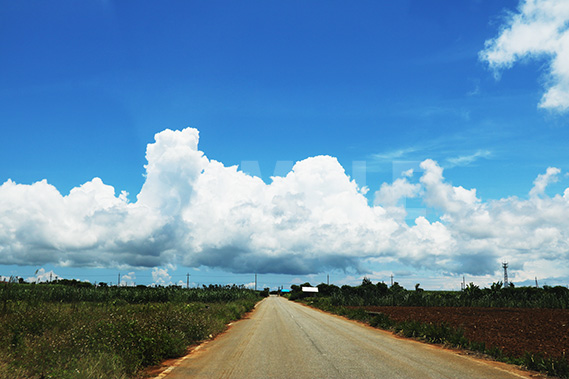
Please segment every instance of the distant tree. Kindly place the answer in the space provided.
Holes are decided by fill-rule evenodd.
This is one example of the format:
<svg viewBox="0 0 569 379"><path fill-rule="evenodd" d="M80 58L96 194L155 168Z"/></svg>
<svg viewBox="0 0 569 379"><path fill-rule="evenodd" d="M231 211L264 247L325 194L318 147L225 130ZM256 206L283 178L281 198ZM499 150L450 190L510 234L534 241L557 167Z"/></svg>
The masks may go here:
<svg viewBox="0 0 569 379"><path fill-rule="evenodd" d="M394 293L405 291L405 289L401 286L400 286L398 282L394 282L392 286L390 287L390 291Z"/></svg>
<svg viewBox="0 0 569 379"><path fill-rule="evenodd" d="M309 294L305 292L302 292L302 287L313 287L307 281L306 283L299 285L301 286L293 285L291 287L291 294L289 298L291 300L299 299L307 297Z"/></svg>
<svg viewBox="0 0 569 379"><path fill-rule="evenodd" d="M84 282L78 281L76 284L77 287L82 288L88 288L93 287L93 284L89 282Z"/></svg>
<svg viewBox="0 0 569 379"><path fill-rule="evenodd" d="M479 286L478 286L471 282L471 283L468 284L464 290L464 292L468 294L472 294L480 292L480 290Z"/></svg>
<svg viewBox="0 0 569 379"><path fill-rule="evenodd" d="M340 288L334 285L329 285L324 283L320 283L322 284L317 285L318 291L319 296L328 296L340 290Z"/></svg>
<svg viewBox="0 0 569 379"><path fill-rule="evenodd" d="M426 299L424 295L424 290L420 287L420 283L416 283L415 286L415 291L411 293L409 297L407 297L407 305L420 306L424 306L425 304Z"/></svg>
<svg viewBox="0 0 569 379"><path fill-rule="evenodd" d="M491 292L498 292L502 289L503 285L503 283L502 281L498 281L491 284L490 288Z"/></svg>
<svg viewBox="0 0 569 379"><path fill-rule="evenodd" d="M379 295L382 296L386 295L389 291L388 285L382 282L378 282L376 285L376 288Z"/></svg>
<svg viewBox="0 0 569 379"><path fill-rule="evenodd" d="M474 300L479 299L483 294L482 290L478 286L471 282L464 289L461 294L461 297L464 302L464 305L471 306L473 301Z"/></svg>

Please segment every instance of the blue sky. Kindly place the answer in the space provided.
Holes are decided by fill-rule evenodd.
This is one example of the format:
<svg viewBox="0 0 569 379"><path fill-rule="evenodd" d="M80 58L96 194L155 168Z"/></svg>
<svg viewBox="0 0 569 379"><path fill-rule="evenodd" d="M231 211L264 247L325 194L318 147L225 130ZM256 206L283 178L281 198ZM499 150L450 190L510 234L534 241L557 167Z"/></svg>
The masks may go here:
<svg viewBox="0 0 569 379"><path fill-rule="evenodd" d="M310 197L312 183L272 190L272 176L285 176L296 162L323 155L336 158L348 177L356 181L369 206L363 212L389 207L376 193L385 183L401 194L393 206L406 212L403 223L390 210L388 220L363 222L360 229L375 225L346 242L315 232L324 225L315 207L305 204L314 228L307 244L283 236L257 244L256 231L233 229L227 242L202 241L194 228L198 211L208 215L234 208L223 200L237 192L231 186L216 189L208 210L192 205L164 216L166 220L137 235L136 247L119 243L104 247L105 231L83 244L62 237L60 244L48 240L61 226L84 221L62 202L61 209L50 210L39 200L45 188L15 189L0 206L0 224L6 231L0 235L0 275L33 277L35 270L95 281L115 281L118 273L135 272L136 282L153 283L161 277L176 283L191 272L196 281L251 283L254 271L262 268L264 284L274 287L300 281L324 281L328 272L336 283L358 283L363 275L387 281L391 272L409 287L420 281L427 288L458 287L462 274L483 285L500 279L500 259L512 261L514 281L527 282L535 276L566 285L569 272L551 269L568 261L568 224L550 214L537 214L538 210L553 209L561 215L568 209L560 200L567 186L569 128L567 114L567 76L563 69L565 10L562 1L501 1L481 0L447 2L417 1L338 1L282 2L178 1L166 3L97 1L3 2L0 17L0 183L30 185L45 179L63 196L95 178L114 188L116 197L124 190L131 208L162 196L170 189L149 184L145 202L136 198L151 175L145 171L147 145L155 143L155 135L166 129L179 130L189 127L199 130L199 150L208 158L262 177L270 203L259 203L259 212L268 217L267 204L274 204L275 193L300 193ZM444 227L451 240L443 252L408 253L411 235L417 239L417 216L424 216L430 228ZM487 212L492 222L481 223L521 232L511 240L532 239L506 253L493 246L512 246L506 240L461 226L459 219L471 217L474 224ZM370 243L357 238L385 228L391 219L399 229L377 241L382 246L353 255L345 251ZM474 204L467 210L458 210L442 200L459 187L476 191ZM183 220L189 240L165 247L155 241L171 228L179 215ZM6 203L27 205L32 195L46 221L38 224L33 211L18 213ZM561 26L550 33L535 29L536 42L517 31L520 25L532 30L543 23ZM548 176L543 190L530 193L539 174L544 176L549 166L560 170ZM126 258L88 262L107 248ZM535 219L522 227L504 214L523 220L515 209L528 211ZM268 263L247 271L239 257L251 257ZM444 168L444 180L428 184L425 173L432 173ZM260 195L246 181L242 196L256 200ZM306 170L331 168L330 162L309 161ZM98 221L81 230L91 231L114 227ZM194 205L200 192L194 186L184 193ZM557 102L544 100L552 88L558 90ZM288 256L278 248L290 243L296 249ZM170 140L156 146L167 150L179 145ZM309 224L297 224L288 230L303 233ZM409 194L393 183L404 177ZM34 235L33 242L22 242L19 235ZM290 264L307 255L311 263ZM492 262L473 269L471 261ZM413 168L413 174L401 177L401 172ZM183 171L174 183L183 183ZM431 159L436 165L420 164Z"/></svg>

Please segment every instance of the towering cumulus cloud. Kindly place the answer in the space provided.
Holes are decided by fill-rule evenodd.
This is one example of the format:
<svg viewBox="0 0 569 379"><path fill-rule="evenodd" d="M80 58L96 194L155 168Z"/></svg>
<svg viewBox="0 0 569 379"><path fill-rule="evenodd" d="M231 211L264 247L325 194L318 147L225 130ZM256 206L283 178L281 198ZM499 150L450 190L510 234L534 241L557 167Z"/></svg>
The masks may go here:
<svg viewBox="0 0 569 379"><path fill-rule="evenodd" d="M71 266L111 266L154 267L171 263L192 266L204 265L239 272L306 274L333 268L362 269L368 259L387 257L408 265L453 273L489 274L495 271L497 262L506 257L520 273L519 279L531 278L536 268L567 267L569 246L569 189L562 195L547 197L546 187L560 176L560 169L550 168L536 179L527 199L509 198L485 202L477 197L476 190L453 186L445 180L443 169L433 160L422 161L423 173L418 183L410 183L410 172L390 184L383 183L376 193L375 205L371 207L363 193L334 157L318 156L299 161L286 176L273 178L270 184L206 157L198 148L199 134L196 129L188 128L181 131L166 130L156 135L155 141L147 147L146 180L134 203L129 203L124 194L116 194L114 188L96 178L72 190L65 197L45 180L29 185L18 184L9 180L0 186L0 264L40 265L50 263ZM405 208L400 205L402 196L421 198L426 207L436 210L440 216L434 221L420 216L408 226Z"/></svg>

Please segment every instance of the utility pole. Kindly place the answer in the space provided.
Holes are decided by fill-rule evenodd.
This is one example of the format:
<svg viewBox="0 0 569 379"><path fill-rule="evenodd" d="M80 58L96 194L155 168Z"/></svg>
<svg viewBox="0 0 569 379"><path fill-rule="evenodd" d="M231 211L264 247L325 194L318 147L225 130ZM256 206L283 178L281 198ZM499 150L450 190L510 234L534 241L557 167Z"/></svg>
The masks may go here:
<svg viewBox="0 0 569 379"><path fill-rule="evenodd" d="M257 275L255 272L255 292L257 289Z"/></svg>
<svg viewBox="0 0 569 379"><path fill-rule="evenodd" d="M461 288L462 290L466 289L465 278L465 276L463 276L463 280L461 284Z"/></svg>
<svg viewBox="0 0 569 379"><path fill-rule="evenodd" d="M504 270L504 288L507 288L509 286L508 281L508 277L507 273L508 263L503 261L502 266Z"/></svg>
<svg viewBox="0 0 569 379"><path fill-rule="evenodd" d="M329 274L327 274L327 285L329 285Z"/></svg>
<svg viewBox="0 0 569 379"><path fill-rule="evenodd" d="M50 282L52 282L52 273L50 273Z"/></svg>
<svg viewBox="0 0 569 379"><path fill-rule="evenodd" d="M187 275L187 289L189 289L190 274L188 272Z"/></svg>
<svg viewBox="0 0 569 379"><path fill-rule="evenodd" d="M117 286L120 286L121 281L120 280L120 272L118 275L118 279Z"/></svg>
<svg viewBox="0 0 569 379"><path fill-rule="evenodd" d="M535 280L536 288L539 288L538 284L538 280L536 275Z"/></svg>
<svg viewBox="0 0 569 379"><path fill-rule="evenodd" d="M392 273L390 277L391 279L391 285L392 287L394 282L393 281L394 277Z"/></svg>

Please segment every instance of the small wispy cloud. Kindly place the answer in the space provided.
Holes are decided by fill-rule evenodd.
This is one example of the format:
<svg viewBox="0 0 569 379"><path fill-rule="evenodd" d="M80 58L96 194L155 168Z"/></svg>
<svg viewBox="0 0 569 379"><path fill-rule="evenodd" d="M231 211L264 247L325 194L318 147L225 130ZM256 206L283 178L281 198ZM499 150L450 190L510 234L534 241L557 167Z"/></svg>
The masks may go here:
<svg viewBox="0 0 569 379"><path fill-rule="evenodd" d="M422 118L431 118L445 116L450 116L454 118L458 119L462 121L468 121L472 118L469 110L464 108L459 108L444 106L427 106L412 111Z"/></svg>
<svg viewBox="0 0 569 379"><path fill-rule="evenodd" d="M415 145L417 146L409 146L368 155L366 162L366 170L369 172L381 172L394 170L394 162L415 162L417 167L420 160L420 158L418 158L425 149L423 146ZM396 175L400 175L398 171Z"/></svg>
<svg viewBox="0 0 569 379"><path fill-rule="evenodd" d="M480 84L480 80L478 79L474 79L473 81L472 79L473 85L473 89L467 92L467 96L475 96L480 95L481 91Z"/></svg>
<svg viewBox="0 0 569 379"><path fill-rule="evenodd" d="M414 172L414 169L411 168L411 169L406 170L401 173L402 176L405 177L409 178L413 176Z"/></svg>
<svg viewBox="0 0 569 379"><path fill-rule="evenodd" d="M464 150L478 142L469 139L469 145L465 146L465 140L463 136L456 135L452 136L445 135L428 141L424 141L408 146L369 155L368 158L368 169L373 169L386 163L399 162L405 161L410 162L417 162L417 167L421 160L428 158L432 158L445 162L444 167L450 168L460 166L466 166L480 159L488 159L492 154L489 150L481 149L471 154L463 154Z"/></svg>
<svg viewBox="0 0 569 379"><path fill-rule="evenodd" d="M398 159L406 158L411 154L416 152L421 149L417 147L407 147L381 153L376 153L371 155L371 159L378 160L390 161Z"/></svg>
<svg viewBox="0 0 569 379"><path fill-rule="evenodd" d="M472 154L467 155L463 155L449 158L446 159L447 163L445 167L449 168L461 166L467 166L471 164L480 159L487 159L491 157L492 153L487 150L479 150Z"/></svg>

